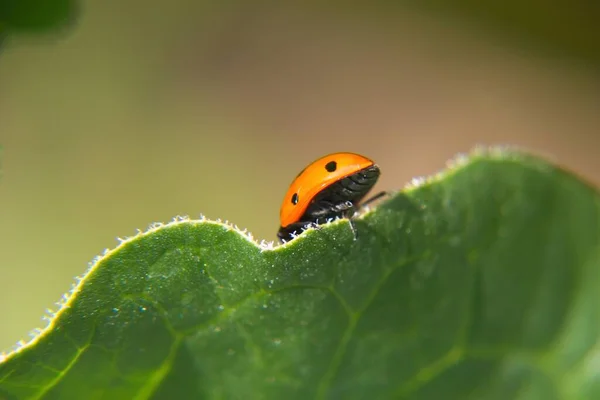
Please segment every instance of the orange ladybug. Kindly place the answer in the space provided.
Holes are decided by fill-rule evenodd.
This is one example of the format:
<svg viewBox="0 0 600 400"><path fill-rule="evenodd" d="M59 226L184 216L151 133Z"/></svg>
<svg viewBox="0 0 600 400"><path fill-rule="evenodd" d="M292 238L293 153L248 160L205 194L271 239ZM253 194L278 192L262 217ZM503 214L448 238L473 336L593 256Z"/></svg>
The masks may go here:
<svg viewBox="0 0 600 400"><path fill-rule="evenodd" d="M380 175L380 168L370 159L358 154L346 152L340 152L327 155L316 160L299 173L290 186L283 201L280 211L280 227L277 235L281 242L289 241L309 226L317 227L330 220L338 218L350 218L351 228L355 234L351 218L356 211L360 202L376 183ZM383 196L387 192L381 192L365 202L364 205Z"/></svg>

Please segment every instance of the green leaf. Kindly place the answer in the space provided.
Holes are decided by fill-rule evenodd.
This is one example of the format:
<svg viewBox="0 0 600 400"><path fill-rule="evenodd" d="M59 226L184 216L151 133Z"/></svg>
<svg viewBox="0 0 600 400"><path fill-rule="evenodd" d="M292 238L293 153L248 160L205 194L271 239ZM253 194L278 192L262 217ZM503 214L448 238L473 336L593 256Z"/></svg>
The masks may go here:
<svg viewBox="0 0 600 400"><path fill-rule="evenodd" d="M0 362L0 399L327 399L600 399L600 296L599 197L596 191L573 176L541 160L518 153L491 151L475 153L443 174L404 189L355 221L359 239L355 241L345 219L307 232L282 247L259 246L230 226L215 222L179 220L131 238L99 259L77 286L45 331Z"/></svg>
<svg viewBox="0 0 600 400"><path fill-rule="evenodd" d="M67 26L73 22L77 12L77 4L76 0L0 0L0 34L8 32L34 32L32 33L44 32Z"/></svg>

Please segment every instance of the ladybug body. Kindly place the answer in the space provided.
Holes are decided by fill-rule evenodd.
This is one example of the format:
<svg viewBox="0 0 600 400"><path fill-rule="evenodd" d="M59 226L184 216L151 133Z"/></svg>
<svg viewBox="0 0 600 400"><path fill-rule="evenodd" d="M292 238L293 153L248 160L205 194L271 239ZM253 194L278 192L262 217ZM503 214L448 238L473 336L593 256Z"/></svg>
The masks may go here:
<svg viewBox="0 0 600 400"><path fill-rule="evenodd" d="M332 219L350 217L354 214L360 202L374 186L380 175L380 169L373 161L363 156L352 153L335 153L323 157L315 161L305 168L293 181L283 201L280 212L280 226L277 236L282 241L288 241L308 227L321 225ZM380 193L371 200L377 198L386 193Z"/></svg>

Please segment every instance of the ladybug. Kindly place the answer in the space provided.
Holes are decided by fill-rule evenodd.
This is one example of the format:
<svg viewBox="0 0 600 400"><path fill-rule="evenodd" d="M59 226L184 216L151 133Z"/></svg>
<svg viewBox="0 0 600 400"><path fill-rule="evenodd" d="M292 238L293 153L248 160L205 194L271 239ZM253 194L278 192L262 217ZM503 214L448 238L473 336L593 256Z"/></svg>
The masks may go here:
<svg viewBox="0 0 600 400"><path fill-rule="evenodd" d="M351 229L356 240L356 235L351 218L357 210L359 202L363 199L376 183L380 175L380 169L373 161L361 155L347 152L340 152L327 155L316 160L300 172L293 181L283 201L280 211L280 227L277 235L281 242L289 241L308 227L315 227L337 218L350 218ZM364 205L383 196L387 192L381 192L363 203Z"/></svg>

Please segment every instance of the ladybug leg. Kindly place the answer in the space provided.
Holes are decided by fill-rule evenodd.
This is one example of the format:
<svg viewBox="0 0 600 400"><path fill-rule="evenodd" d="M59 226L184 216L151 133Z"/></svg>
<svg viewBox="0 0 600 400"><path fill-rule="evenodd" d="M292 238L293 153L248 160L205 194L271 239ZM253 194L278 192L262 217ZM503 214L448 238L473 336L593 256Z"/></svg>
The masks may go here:
<svg viewBox="0 0 600 400"><path fill-rule="evenodd" d="M386 191L382 191L380 192L366 200L361 204L361 207L364 207L373 202L380 199L381 198L386 196L390 196L388 195L392 194Z"/></svg>
<svg viewBox="0 0 600 400"><path fill-rule="evenodd" d="M298 236L309 228L320 229L322 228L316 223L312 222L298 222L290 225L285 228L280 228L280 231L278 232L278 236L281 241L289 242L294 238Z"/></svg>
<svg viewBox="0 0 600 400"><path fill-rule="evenodd" d="M358 232L355 225L352 217L357 211L355 206L351 203L353 207L348 207L347 210L349 210L348 215L351 230L353 234L354 240L355 242L358 238ZM383 197L391 195L392 194L386 191L381 191L367 200L360 204L360 209L375 201Z"/></svg>
<svg viewBox="0 0 600 400"><path fill-rule="evenodd" d="M353 236L353 240L356 241L358 238L358 233L356 227L352 218L350 218L349 221L350 228L352 232Z"/></svg>
<svg viewBox="0 0 600 400"><path fill-rule="evenodd" d="M315 229L316 230L321 230L322 228L322 226L315 222L311 222L303 225L304 230L311 228Z"/></svg>
<svg viewBox="0 0 600 400"><path fill-rule="evenodd" d="M321 230L322 228L323 227L316 222L304 222L302 223L298 223L298 228L294 234L298 235L311 228L315 229L316 230Z"/></svg>
<svg viewBox="0 0 600 400"><path fill-rule="evenodd" d="M355 208L354 203L353 203L350 201L345 201L345 202L337 204L334 207L336 211L343 212L347 212L345 211L351 210Z"/></svg>
<svg viewBox="0 0 600 400"><path fill-rule="evenodd" d="M346 201L337 205L336 204L336 209L340 212L342 212L344 216L348 218L350 226L353 236L353 240L356 241L358 237L358 235L355 224L354 225L353 217L356 212L356 207L354 203L350 201Z"/></svg>

